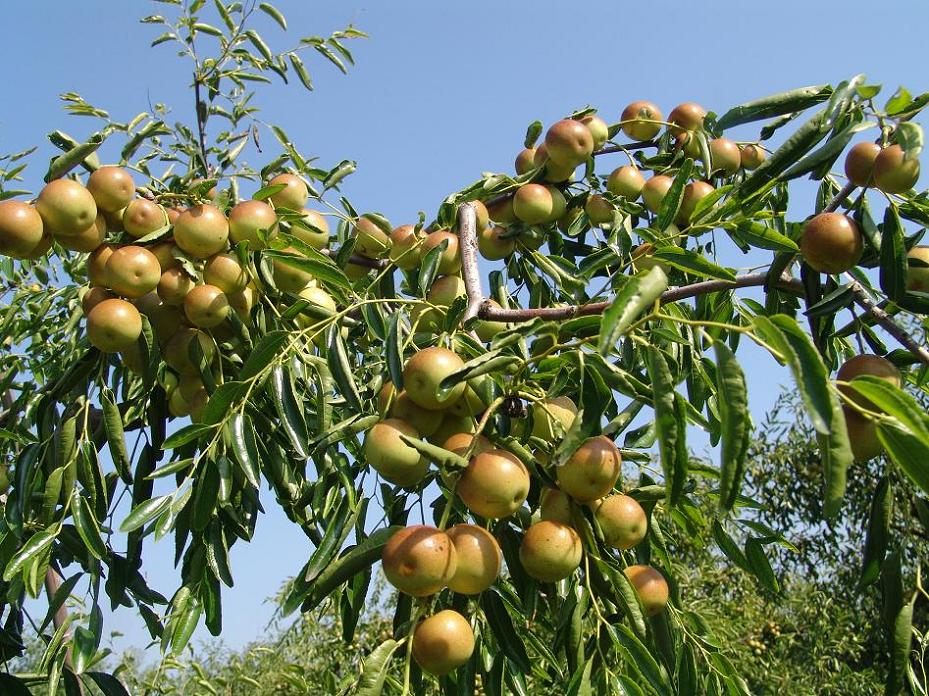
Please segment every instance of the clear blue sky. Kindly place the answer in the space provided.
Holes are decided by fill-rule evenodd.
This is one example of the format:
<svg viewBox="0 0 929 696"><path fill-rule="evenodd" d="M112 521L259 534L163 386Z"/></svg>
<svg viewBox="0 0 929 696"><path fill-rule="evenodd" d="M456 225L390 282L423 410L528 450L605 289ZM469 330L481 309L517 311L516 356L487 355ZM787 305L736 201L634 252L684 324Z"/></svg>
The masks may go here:
<svg viewBox="0 0 929 696"><path fill-rule="evenodd" d="M879 7L833 0L764 2L601 2L382 2L278 0L292 28L285 39L264 19L258 26L275 49L286 47L300 34L326 34L351 22L372 35L370 40L353 43L357 66L346 78L322 60L309 63L318 90L311 94L295 86L266 86L258 99L265 119L280 124L305 152L316 154L325 166L345 158L357 160L359 169L342 188L360 210L381 210L396 224L415 221L419 209L433 213L443 198L489 170L510 170L528 124L536 118L548 123L585 104L597 106L608 123L616 121L623 106L634 99L653 99L667 112L677 103L692 100L720 113L739 102L794 87L839 81L862 71L889 94L901 83L915 93L927 89L923 51L929 10L925 2L889 0ZM56 1L5 2L0 32L0 57L4 70L0 123L0 153L40 144L26 183L36 190L51 150L43 136L59 128L80 139L88 134L92 122L64 115L56 95L72 90L124 121L158 101L173 106L173 119L193 122L188 67L165 46L149 49L155 30L137 23L138 17L170 9L155 2ZM303 564L311 549L304 536L275 511L272 498L265 493L266 509L253 544L237 544L231 557L237 586L224 592L224 640L236 647L259 635L272 606L260 603ZM787 374L769 358L747 350L741 356L749 373L752 410L759 415L773 400ZM168 594L177 584L170 542L150 547L145 569L151 585ZM147 635L133 612L124 610L107 622L127 636L117 644L143 646ZM724 260L737 266L745 263L733 256ZM755 127L738 135L753 137ZM270 153L273 137L264 136Z"/></svg>

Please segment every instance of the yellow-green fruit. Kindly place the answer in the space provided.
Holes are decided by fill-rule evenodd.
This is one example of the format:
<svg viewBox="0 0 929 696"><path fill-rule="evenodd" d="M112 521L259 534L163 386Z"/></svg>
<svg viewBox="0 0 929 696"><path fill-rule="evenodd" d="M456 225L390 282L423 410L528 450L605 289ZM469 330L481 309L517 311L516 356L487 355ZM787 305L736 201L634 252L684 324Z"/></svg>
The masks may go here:
<svg viewBox="0 0 929 696"><path fill-rule="evenodd" d="M190 416L193 423L198 423L202 422L203 412L209 400L209 394L205 388L200 388L192 397L189 402L190 410Z"/></svg>
<svg viewBox="0 0 929 696"><path fill-rule="evenodd" d="M444 588L457 569L457 558L454 546L446 533L430 526L422 525L414 525L396 531L387 542L382 552L382 567L387 580L400 591L416 597L424 597L435 593Z"/></svg>
<svg viewBox="0 0 929 696"><path fill-rule="evenodd" d="M552 443L561 438L573 423L577 412L577 408L573 400L566 396L559 396L538 401L532 405L532 436L537 437L547 442Z"/></svg>
<svg viewBox="0 0 929 696"><path fill-rule="evenodd" d="M513 196L507 196L487 206L489 214L491 220L500 224L510 224L517 220L513 207Z"/></svg>
<svg viewBox="0 0 929 696"><path fill-rule="evenodd" d="M226 249L229 236L229 226L226 218L221 210L210 204L200 204L184 211L178 218L174 226L174 237L176 245L189 255L199 259L205 259Z"/></svg>
<svg viewBox="0 0 929 696"><path fill-rule="evenodd" d="M447 584L450 589L457 593L471 595L479 594L491 586L498 576L501 568L502 554L498 543L492 534L484 528L469 524L457 524L446 532L455 548L457 559L457 570Z"/></svg>
<svg viewBox="0 0 929 696"><path fill-rule="evenodd" d="M514 455L504 450L494 449L474 455L458 481L456 491L467 508L473 513L482 517L499 519L510 516L520 508L528 495L530 483L529 474L524 464Z"/></svg>
<svg viewBox="0 0 929 696"><path fill-rule="evenodd" d="M107 228L105 218L99 212L94 222L86 229L75 235L55 234L55 240L63 247L70 250L88 253L93 251L102 245L106 236Z"/></svg>
<svg viewBox="0 0 929 696"><path fill-rule="evenodd" d="M356 239L354 248L356 252L368 258L377 259L383 258L388 255L391 245L390 236L375 223L366 217L360 217L354 225Z"/></svg>
<svg viewBox="0 0 929 696"><path fill-rule="evenodd" d="M691 102L686 102L675 107L668 116L668 121L672 124L669 129L673 135L680 135L686 131L693 131L702 127L706 112L704 108L698 104Z"/></svg>
<svg viewBox="0 0 929 696"><path fill-rule="evenodd" d="M413 447L407 444L401 438L401 434L416 440L420 439L420 435L413 426L399 419L390 418L376 424L367 432L364 443L365 460L383 477L394 484L410 488L420 483L425 476L429 466L428 461Z"/></svg>
<svg viewBox="0 0 929 696"><path fill-rule="evenodd" d="M0 254L18 259L32 258L34 252L43 240L44 230L42 218L33 207L21 201L9 199L0 202Z"/></svg>
<svg viewBox="0 0 929 696"><path fill-rule="evenodd" d="M173 306L182 306L187 295L196 285L195 279L191 278L182 267L178 266L173 268L170 268L162 273L157 286L157 292L159 296L165 304Z"/></svg>
<svg viewBox="0 0 929 696"><path fill-rule="evenodd" d="M473 381L469 381L464 392L461 397L447 409L448 413L464 417L475 417L486 409L487 405L480 396L474 387L478 385L482 377L476 377Z"/></svg>
<svg viewBox="0 0 929 696"><path fill-rule="evenodd" d="M282 251L293 256L293 261L282 257L273 259L273 277L276 285L279 289L287 292L298 293L315 279L312 274L296 265L298 259L304 258L295 247L285 247Z"/></svg>
<svg viewBox="0 0 929 696"><path fill-rule="evenodd" d="M612 223L615 210L612 204L599 194L591 194L587 199L585 206L585 212L592 223L598 224Z"/></svg>
<svg viewBox="0 0 929 696"><path fill-rule="evenodd" d="M649 242L645 242L634 248L631 253L632 264L635 271L648 271L657 266L661 268L666 274L670 273L670 267L653 257L656 250L655 246Z"/></svg>
<svg viewBox="0 0 929 696"><path fill-rule="evenodd" d="M172 240L167 240L147 247L150 252L155 255L158 260L162 273L169 269L179 265L179 260L173 253L176 248Z"/></svg>
<svg viewBox="0 0 929 696"><path fill-rule="evenodd" d="M450 350L440 347L430 347L417 352L408 360L403 372L403 381L406 392L415 403L424 408L438 410L449 406L463 395L466 384L462 381L447 390L440 390L440 384L447 377L463 368L464 362L457 354Z"/></svg>
<svg viewBox="0 0 929 696"><path fill-rule="evenodd" d="M422 258L422 246L425 236L412 225L402 225L392 231L390 237L391 244L389 254L389 258L395 265L403 270L411 270L419 266Z"/></svg>
<svg viewBox="0 0 929 696"><path fill-rule="evenodd" d="M310 209L304 209L302 218L291 223L291 234L315 249L322 249L328 245L330 232L329 226L325 217L317 211Z"/></svg>
<svg viewBox="0 0 929 696"><path fill-rule="evenodd" d="M481 232L487 227L490 221L488 209L482 201L478 200L471 200L469 202L475 210L476 226L476 232Z"/></svg>
<svg viewBox="0 0 929 696"><path fill-rule="evenodd" d="M573 527L565 523L552 520L542 520L531 525L524 535L519 552L520 562L527 574L536 579L545 582L555 582L570 576L580 565L583 550L580 538Z"/></svg>
<svg viewBox="0 0 929 696"><path fill-rule="evenodd" d="M174 417L182 418L190 415L191 409L191 405L184 398L179 389L175 389L168 395L168 412Z"/></svg>
<svg viewBox="0 0 929 696"><path fill-rule="evenodd" d="M133 301L137 309L148 318L155 336L160 344L164 344L168 341L186 324L186 320L180 308L165 304L155 292L151 292Z"/></svg>
<svg viewBox="0 0 929 696"><path fill-rule="evenodd" d="M57 179L46 184L36 200L35 207L42 219L45 229L55 234L68 235L78 235L93 224L97 216L97 207L92 195L85 187L76 181L68 179Z"/></svg>
<svg viewBox="0 0 929 696"><path fill-rule="evenodd" d="M588 502L604 497L612 491L621 471L621 454L613 441L603 435L599 435L586 440L557 471L557 480L560 488L579 502Z"/></svg>
<svg viewBox="0 0 929 696"><path fill-rule="evenodd" d="M399 419L409 424L422 436L429 437L438 429L443 419L444 411L426 409L419 406L409 398L405 391L401 391L397 394L392 384L387 382L379 393L379 408L381 412L394 418Z"/></svg>
<svg viewBox="0 0 929 696"><path fill-rule="evenodd" d="M877 434L876 422L872 420L850 407L842 406L848 435L854 460L860 462L868 461L880 455L885 449Z"/></svg>
<svg viewBox="0 0 929 696"><path fill-rule="evenodd" d="M103 352L115 353L125 349L137 341L142 331L142 324L141 317L137 309L130 303L121 299L114 298L102 301L93 308L87 318L87 332L90 343Z"/></svg>
<svg viewBox="0 0 929 696"><path fill-rule="evenodd" d="M439 425L436 429L427 439L433 444L440 445L456 434L473 434L476 430L476 423L473 417L457 415L448 410L443 413L443 417Z"/></svg>
<svg viewBox="0 0 929 696"><path fill-rule="evenodd" d="M633 565L624 569L624 573L636 591L639 599L645 609L647 615L653 616L664 610L669 600L669 587L663 575L653 567L646 565Z"/></svg>
<svg viewBox="0 0 929 696"><path fill-rule="evenodd" d="M126 207L135 196L135 184L131 175L126 169L116 166L103 166L92 172L87 181L87 188L95 200L98 210L110 212L116 212Z"/></svg>
<svg viewBox="0 0 929 696"><path fill-rule="evenodd" d="M92 309L103 301L115 297L110 291L103 287L95 286L87 289L81 297L81 304L84 315L88 316Z"/></svg>
<svg viewBox="0 0 929 696"><path fill-rule="evenodd" d="M538 184L524 184L516 191L513 201L513 209L517 218L523 222L530 225L541 224L551 219L554 211L554 200L550 190L545 186Z"/></svg>
<svg viewBox="0 0 929 696"><path fill-rule="evenodd" d="M918 158L907 159L904 151L900 145L893 145L882 150L877 156L874 162L873 174L875 186L885 193L893 194L905 192L914 187L920 175L920 163Z"/></svg>
<svg viewBox="0 0 929 696"><path fill-rule="evenodd" d="M138 198L130 201L123 211L122 218L123 229L131 236L135 238L140 238L159 230L167 224L169 219L165 210L162 206L152 201L142 198Z"/></svg>
<svg viewBox="0 0 929 696"><path fill-rule="evenodd" d="M580 164L592 154L594 147L594 141L590 131L582 122L571 119L564 119L552 125L548 130L545 137L545 145L550 159L557 164L564 166L568 166Z"/></svg>
<svg viewBox="0 0 929 696"><path fill-rule="evenodd" d="M370 276L371 268L350 262L345 265L343 270L347 278L351 280L358 280Z"/></svg>
<svg viewBox="0 0 929 696"><path fill-rule="evenodd" d="M324 289L320 287L307 286L299 292L299 297L308 301L309 305L304 313L298 314L297 321L304 328L309 328L318 324L325 319L336 313L337 305L333 297ZM326 339L325 332L318 332L313 337L314 342L320 346L324 344ZM320 324L319 329L323 329Z"/></svg>
<svg viewBox="0 0 929 696"><path fill-rule="evenodd" d="M215 351L215 344L208 334L197 329L191 328L181 328L166 343L163 356L168 366L181 375L195 375L199 374L198 366L191 360L191 345L194 340L199 341L199 350L203 354L206 364L211 364Z"/></svg>
<svg viewBox="0 0 929 696"><path fill-rule="evenodd" d="M815 216L805 223L799 247L804 260L812 268L823 273L836 274L847 271L856 265L861 258L864 248L863 237L856 223L850 218L840 213L826 212Z"/></svg>
<svg viewBox="0 0 929 696"><path fill-rule="evenodd" d="M761 146L754 144L750 144L742 147L741 152L741 164L743 168L750 171L758 168L765 161L767 154Z"/></svg>
<svg viewBox="0 0 929 696"><path fill-rule="evenodd" d="M452 609L445 609L427 618L418 625L414 632L412 644L412 654L420 668L424 671L437 676L446 675L467 662L473 653L475 642L473 632L469 623L462 615Z"/></svg>
<svg viewBox="0 0 929 696"><path fill-rule="evenodd" d="M853 357L842 364L836 374L836 380L843 382L849 382L859 376L873 376L887 382L893 386L899 388L903 382L900 372L894 364L885 358L876 355L864 354ZM864 409L874 411L880 410L875 404L863 396L852 386L842 386L838 387L842 393Z"/></svg>
<svg viewBox="0 0 929 696"><path fill-rule="evenodd" d="M206 261L203 270L203 278L205 283L218 287L225 293L229 294L239 292L245 288L249 279L247 274L236 256L229 254L217 254Z"/></svg>
<svg viewBox="0 0 929 696"><path fill-rule="evenodd" d="M844 169L847 177L855 186L866 187L872 185L875 160L882 150L879 144L871 142L861 142L852 147L847 154L844 165Z"/></svg>
<svg viewBox="0 0 929 696"><path fill-rule="evenodd" d="M908 260L907 279L907 290L917 292L929 293L929 246L918 246L912 248L907 255Z"/></svg>
<svg viewBox="0 0 929 696"><path fill-rule="evenodd" d="M662 202L673 182L672 178L666 175L655 175L646 181L642 189L642 194L646 207L654 213L657 213Z"/></svg>
<svg viewBox="0 0 929 696"><path fill-rule="evenodd" d="M169 224L173 225L179 216L187 208L182 206L174 206L166 209L166 213L168 220Z"/></svg>
<svg viewBox="0 0 929 696"><path fill-rule="evenodd" d="M471 447L476 437L477 442L474 445L473 455L493 449L493 445L487 438L482 435L475 436L473 433L456 433L445 440L442 446L443 448L459 455L464 456Z"/></svg>
<svg viewBox="0 0 929 696"><path fill-rule="evenodd" d="M712 170L715 172L720 172L724 175L732 175L736 173L741 166L741 152L738 146L732 141L723 137L710 140L708 144L712 162Z"/></svg>
<svg viewBox="0 0 929 696"><path fill-rule="evenodd" d="M504 236L507 232L506 228L493 225L486 228L478 234L478 250L483 257L488 260L501 260L507 258L515 251L516 241L514 236Z"/></svg>
<svg viewBox="0 0 929 696"><path fill-rule="evenodd" d="M99 247L89 255L86 263L86 268L89 280L92 285L99 286L103 286L107 284L106 275L106 263L118 247L110 244L104 244Z"/></svg>
<svg viewBox="0 0 929 696"><path fill-rule="evenodd" d="M116 293L125 297L134 298L139 298L155 289L161 277L161 268L156 257L144 247L131 245L116 249L107 259L105 269L106 285Z"/></svg>
<svg viewBox="0 0 929 696"><path fill-rule="evenodd" d="M446 248L441 254L438 268L438 272L443 275L449 275L459 273L461 266L461 261L458 236L447 230L437 230L428 234L425 239L422 246L424 256L430 251L437 247L445 241L448 243Z"/></svg>
<svg viewBox="0 0 929 696"><path fill-rule="evenodd" d="M237 293L232 293L227 295L227 300L231 308L246 325L251 325L251 318L250 314L252 309L255 305L257 298L257 291L252 287L246 286L243 290Z"/></svg>
<svg viewBox="0 0 929 696"><path fill-rule="evenodd" d="M545 160L544 181L552 183L563 183L573 180L574 173L577 167L575 164L558 164L550 160ZM544 153L544 144L538 149L537 158L539 153Z"/></svg>
<svg viewBox="0 0 929 696"><path fill-rule="evenodd" d="M601 118L595 114L591 114L580 119L580 122L584 124L589 130L593 140L594 146L593 150L599 150L609 137L607 123Z"/></svg>
<svg viewBox="0 0 929 696"><path fill-rule="evenodd" d="M546 520L560 522L566 524L572 524L572 511L571 500L569 496L561 490L554 488L544 488L540 497L539 513L542 520Z"/></svg>
<svg viewBox="0 0 929 696"><path fill-rule="evenodd" d="M640 195L645 184L645 180L638 168L631 165L625 165L616 169L609 175L606 185L608 191L618 196L622 196L631 201L637 200Z"/></svg>
<svg viewBox="0 0 929 696"><path fill-rule="evenodd" d="M252 250L263 249L267 245L261 240L262 235L267 239L273 236L277 231L277 216L273 208L264 201L256 200L247 200L239 203L231 209L228 221L229 237L234 245L244 241Z"/></svg>
<svg viewBox="0 0 929 696"><path fill-rule="evenodd" d="M626 106L621 115L622 131L630 138L634 140L643 141L653 138L660 132L664 118L659 108L650 101L638 100Z"/></svg>
<svg viewBox="0 0 929 696"><path fill-rule="evenodd" d="M536 152L536 148L525 148L518 154L515 160L514 167L517 175L525 174L538 166L535 161Z"/></svg>
<svg viewBox="0 0 929 696"><path fill-rule="evenodd" d="M304 181L296 175L286 173L275 176L268 183L269 187L281 184L285 185L284 189L272 195L270 198L275 207L282 207L294 211L299 211L303 210L307 202L309 195L308 187Z"/></svg>
<svg viewBox="0 0 929 696"><path fill-rule="evenodd" d="M708 183L703 181L695 181L687 184L684 188L683 195L676 219L677 223L683 225L689 224L694 211L697 205L701 200L715 191L714 187Z"/></svg>
<svg viewBox="0 0 929 696"><path fill-rule="evenodd" d="M492 341L495 336L499 333L506 330L509 326L506 322L498 321L486 320L480 319L475 325L475 330L480 340L486 343ZM501 305L493 300L487 300L488 304L493 308L502 309Z"/></svg>
<svg viewBox="0 0 929 696"><path fill-rule="evenodd" d="M454 275L440 276L434 281L427 294L427 299L431 304L447 308L459 297L466 297L466 288L464 282L459 276Z"/></svg>
<svg viewBox="0 0 929 696"><path fill-rule="evenodd" d="M194 287L186 295L183 302L185 315L190 323L201 328L210 328L218 325L226 319L230 311L230 307L226 295L216 286L206 284Z"/></svg>
<svg viewBox="0 0 929 696"><path fill-rule="evenodd" d="M595 515L604 537L605 542L612 547L620 549L628 549L637 545L645 538L648 527L648 518L642 506L632 497L621 494L607 496L596 509Z"/></svg>
<svg viewBox="0 0 929 696"><path fill-rule="evenodd" d="M200 376L186 375L182 375L178 380L177 388L183 397L187 402L191 402L194 396L199 390L204 388L203 382Z"/></svg>
<svg viewBox="0 0 929 696"><path fill-rule="evenodd" d="M553 203L552 208L552 212L549 217L545 222L550 223L555 222L564 215L567 209L567 201L562 191L556 186L549 184L545 186L551 194Z"/></svg>

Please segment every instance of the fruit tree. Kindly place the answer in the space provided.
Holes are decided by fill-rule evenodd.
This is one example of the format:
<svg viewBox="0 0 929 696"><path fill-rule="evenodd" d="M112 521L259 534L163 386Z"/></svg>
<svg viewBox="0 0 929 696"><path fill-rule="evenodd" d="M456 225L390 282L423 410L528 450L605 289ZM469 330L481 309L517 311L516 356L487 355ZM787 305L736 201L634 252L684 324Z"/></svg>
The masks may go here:
<svg viewBox="0 0 929 696"><path fill-rule="evenodd" d="M742 693L748 688L689 602L669 540L683 545L710 509L717 550L769 592L778 590L765 547L790 535L744 519L741 486L752 425L738 347L752 341L793 379L822 451L822 516L839 525L846 482L858 461L881 457L887 474L861 538L868 583L881 582L891 694L915 679L910 664L912 611L923 592L917 560L888 552L893 501L929 495L929 417L921 404L928 368L929 247L919 245L929 218L928 193L917 193L923 132L914 120L929 100L901 89L884 104L863 77L771 95L727 110L686 101L672 108L641 99L566 112L555 124L530 124L512 172L490 173L433 205L434 213L394 227L368 200L359 209L339 193L353 161L322 168L279 128L259 121L253 85L276 78L313 88L305 58L314 53L346 72L353 61L347 42L365 34L351 27L275 53L249 21L262 12L286 30L286 17L270 3L187 0L143 20L192 64L196 121L170 125L163 106L121 122L73 92L63 95L67 111L99 121L99 130L81 141L57 130L47 136L60 149L35 192L17 190L31 150L0 157L0 241L4 295L1 439L6 493L0 531L4 660L21 653L26 601L45 595L48 615L36 628L45 643L40 674L0 676L7 691L33 683L125 694L121 681L101 668L102 605L135 609L165 653L181 652L200 623L218 636L235 545L250 542L263 508L278 505L315 545L289 586L283 607L290 612L336 607L349 643L377 571L398 591L392 632L366 658L360 674L340 675L344 693L418 693L437 680L446 693L527 693L527 685L560 693ZM146 545L169 534L175 541L178 588L167 598L148 587L143 574ZM697 465L688 454L687 435L701 428L718 448L718 466ZM717 251L747 254L749 273L719 264ZM752 141L729 140L727 130L763 121ZM78 587L86 596L83 613L62 610ZM819 183L808 201L800 177Z"/></svg>

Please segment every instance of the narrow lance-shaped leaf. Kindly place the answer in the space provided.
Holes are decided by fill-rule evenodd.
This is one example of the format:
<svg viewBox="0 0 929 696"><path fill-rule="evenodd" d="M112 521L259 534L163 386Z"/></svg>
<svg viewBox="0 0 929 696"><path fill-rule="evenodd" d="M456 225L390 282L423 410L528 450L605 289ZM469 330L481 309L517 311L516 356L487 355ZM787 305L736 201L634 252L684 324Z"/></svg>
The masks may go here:
<svg viewBox="0 0 929 696"><path fill-rule="evenodd" d="M881 289L892 299L899 299L905 294L907 278L907 255L904 243L904 230L895 205L887 205L884 217L880 251L880 270L879 279Z"/></svg>
<svg viewBox="0 0 929 696"><path fill-rule="evenodd" d="M894 497L890 477L885 475L880 480L875 488L872 498L869 516L867 535L864 549L861 575L859 581L859 589L876 581L880 574L881 566L884 560L890 535L890 527L893 514L893 503Z"/></svg>
<svg viewBox="0 0 929 696"><path fill-rule="evenodd" d="M828 99L832 91L828 85L817 85L786 91L748 102L732 108L719 118L716 124L720 131L741 124L800 111Z"/></svg>
<svg viewBox="0 0 929 696"><path fill-rule="evenodd" d="M666 230L676 217L682 202L684 189L690 177L693 167L693 159L687 158L675 176L671 185L661 202L655 224L656 229L660 232Z"/></svg>
<svg viewBox="0 0 929 696"><path fill-rule="evenodd" d="M99 525L86 498L75 488L72 493L71 508L72 514L77 531L89 552L98 560L102 560L107 557L108 553L100 533Z"/></svg>
<svg viewBox="0 0 929 696"><path fill-rule="evenodd" d="M386 351L386 359L389 376L397 392L403 389L403 380L402 376L403 366L402 355L403 355L401 339L400 324L402 316L400 312L394 312L390 318L388 328L388 335L385 347Z"/></svg>
<svg viewBox="0 0 929 696"><path fill-rule="evenodd" d="M657 265L643 276L634 276L630 278L607 308L602 318L597 350L606 357L614 348L619 339L643 311L654 303L667 288L667 277Z"/></svg>
<svg viewBox="0 0 929 696"><path fill-rule="evenodd" d="M914 434L909 430L888 421L880 421L877 425L877 432L879 440L886 450L890 458L924 494L929 495L929 444L922 438Z"/></svg>
<svg viewBox="0 0 929 696"><path fill-rule="evenodd" d="M110 453L117 471L124 483L132 483L131 468L131 462L126 448L124 430L121 414L112 397L112 393L107 389L101 392L101 404L103 412L105 430Z"/></svg>
<svg viewBox="0 0 929 696"><path fill-rule="evenodd" d="M716 341L714 345L717 361L717 403L721 432L719 509L724 510L731 510L738 496L741 486L751 427L745 375L730 348L724 342Z"/></svg>
<svg viewBox="0 0 929 696"><path fill-rule="evenodd" d="M357 696L381 696L388 673L390 660L401 645L401 643L393 639L388 639L375 648L364 660L362 672L358 685Z"/></svg>
<svg viewBox="0 0 929 696"><path fill-rule="evenodd" d="M668 502L673 506L680 500L686 478L687 464L687 455L685 437L686 424L682 417L684 412L677 402L680 398L674 390L674 382L668 365L660 349L650 343L647 349L647 368L653 391L653 402L661 462L664 475Z"/></svg>
<svg viewBox="0 0 929 696"><path fill-rule="evenodd" d="M334 322L327 331L327 363L340 392L351 408L357 412L363 412L360 395L353 376L353 369L349 361L345 343L341 335L341 326Z"/></svg>

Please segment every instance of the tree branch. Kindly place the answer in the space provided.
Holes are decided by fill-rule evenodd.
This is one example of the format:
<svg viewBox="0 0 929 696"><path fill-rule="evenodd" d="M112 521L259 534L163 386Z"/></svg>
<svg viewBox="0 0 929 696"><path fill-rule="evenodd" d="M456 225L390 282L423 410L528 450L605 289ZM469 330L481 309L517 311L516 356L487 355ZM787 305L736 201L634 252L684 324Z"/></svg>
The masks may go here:
<svg viewBox="0 0 929 696"><path fill-rule="evenodd" d="M201 99L200 88L200 77L198 73L194 73L195 110L198 132L198 137L204 177L208 178L210 174L207 162L207 158L205 124L206 118L205 114L206 108Z"/></svg>
<svg viewBox="0 0 929 696"><path fill-rule="evenodd" d="M652 140L648 140L646 141L637 142L601 148L600 150L593 152L593 156L597 156L601 155L627 151L632 150L644 149L650 147L657 146L656 142Z"/></svg>
<svg viewBox="0 0 929 696"><path fill-rule="evenodd" d="M902 327L895 322L891 316L873 301L863 286L849 274L845 272L844 277L849 281L849 287L854 296L856 303L865 310L869 315L873 316L879 325L924 364L929 365L929 350L920 344Z"/></svg>
<svg viewBox="0 0 929 696"><path fill-rule="evenodd" d="M467 293L468 305L462 319L463 324L477 316L484 299L477 259L476 211L472 203L464 203L458 207L459 247L461 257L462 273Z"/></svg>
<svg viewBox="0 0 929 696"><path fill-rule="evenodd" d="M849 197L856 187L856 185L850 181L836 194L836 195L823 210L822 212L833 212Z"/></svg>
<svg viewBox="0 0 929 696"><path fill-rule="evenodd" d="M389 262L387 259L373 259L357 254L352 254L350 257L349 262L356 265L377 270L385 268ZM320 250L323 254L331 257L333 255L331 250L327 248Z"/></svg>

